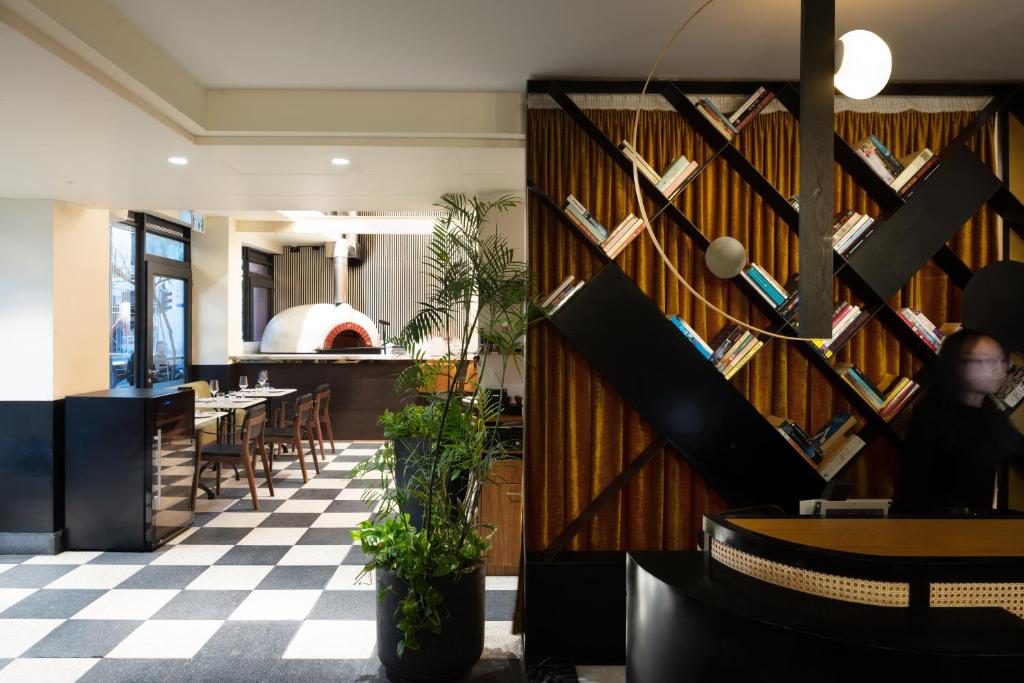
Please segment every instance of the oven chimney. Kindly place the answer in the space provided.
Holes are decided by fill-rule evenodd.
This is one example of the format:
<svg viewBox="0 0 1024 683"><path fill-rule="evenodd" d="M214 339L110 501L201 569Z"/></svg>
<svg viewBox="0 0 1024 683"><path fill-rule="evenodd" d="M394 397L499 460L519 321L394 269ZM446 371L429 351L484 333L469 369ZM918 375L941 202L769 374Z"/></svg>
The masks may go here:
<svg viewBox="0 0 1024 683"><path fill-rule="evenodd" d="M333 262L335 293L334 302L336 306L348 302L348 269L349 257L352 247L356 242L358 237L354 234L349 235L342 235L338 237L335 245Z"/></svg>

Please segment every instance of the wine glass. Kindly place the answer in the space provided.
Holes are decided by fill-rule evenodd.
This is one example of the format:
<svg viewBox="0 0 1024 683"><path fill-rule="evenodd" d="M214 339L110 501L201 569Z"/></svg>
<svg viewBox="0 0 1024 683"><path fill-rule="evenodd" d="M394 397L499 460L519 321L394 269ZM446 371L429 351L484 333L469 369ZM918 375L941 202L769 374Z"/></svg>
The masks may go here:
<svg viewBox="0 0 1024 683"><path fill-rule="evenodd" d="M215 399L219 394L220 389L219 385L219 381L215 379L210 380L209 384L212 395Z"/></svg>
<svg viewBox="0 0 1024 683"><path fill-rule="evenodd" d="M244 375L240 376L238 381L239 389L243 391L248 388L248 377Z"/></svg>

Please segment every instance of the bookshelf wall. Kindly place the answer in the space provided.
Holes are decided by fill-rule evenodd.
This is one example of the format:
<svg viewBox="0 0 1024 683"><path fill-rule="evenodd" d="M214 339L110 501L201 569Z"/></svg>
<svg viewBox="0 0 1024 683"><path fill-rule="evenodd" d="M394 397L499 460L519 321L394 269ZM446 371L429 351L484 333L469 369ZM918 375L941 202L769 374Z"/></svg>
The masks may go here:
<svg viewBox="0 0 1024 683"><path fill-rule="evenodd" d="M667 320L664 313L595 244L588 243L604 267L552 317L552 324L665 440L674 447L729 504L786 503L817 494L824 480L770 424ZM880 327L912 355L920 368L911 379L926 385L929 363L936 354L890 303L893 294L930 260L960 289L970 279L971 271L947 244L968 218L986 204L1003 216L1008 227L1020 233L1024 215L1020 203L964 143L993 117L1021 100L1020 87L999 87L991 103L940 152L942 163L907 200L885 183L838 133L835 137L836 160L878 206L880 226L849 259L834 253L835 280L848 288L862 308L854 334ZM799 212L686 96L686 92L707 92L707 84L659 82L649 91L660 93L707 144L696 177L716 159L724 161L795 234L799 223ZM638 92L641 84L537 81L530 83L530 92L545 92L625 174L621 182L630 182L632 162L568 95L577 92ZM794 346L863 419L858 435L868 444L880 437L898 445L901 437L891 424L892 414L884 418L842 375L834 359L825 359L810 342L793 342ZM653 216L671 221L703 252L710 240L682 209L680 197L671 202L642 174L640 185ZM732 281L769 324L769 330L795 336L795 327L746 279L738 277ZM634 354L610 344L595 329L624 324L626 315L644 336ZM731 84L741 93L763 85L798 119L799 93L793 83ZM557 214L568 231L579 229L563 214L558 200L530 181L529 191L540 208ZM700 414L703 428L686 429L686 417ZM734 436L739 432L756 436L741 445ZM608 303L612 301L629 302L629 312Z"/></svg>

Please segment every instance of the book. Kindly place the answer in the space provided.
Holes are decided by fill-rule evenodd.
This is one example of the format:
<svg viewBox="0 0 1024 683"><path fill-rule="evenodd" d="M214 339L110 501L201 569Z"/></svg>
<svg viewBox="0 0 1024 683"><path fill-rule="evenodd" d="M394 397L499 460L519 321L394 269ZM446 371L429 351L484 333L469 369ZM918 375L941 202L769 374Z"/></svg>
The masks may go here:
<svg viewBox="0 0 1024 683"><path fill-rule="evenodd" d="M642 219L635 217L635 222L628 228L628 232L624 232L615 240L610 239L602 245L606 253L610 259L614 259L641 234L643 233L646 227Z"/></svg>
<svg viewBox="0 0 1024 683"><path fill-rule="evenodd" d="M915 333L921 340L933 350L937 352L941 345L941 334L934 325L919 311L914 311L909 308L904 308L897 309L897 313L900 317Z"/></svg>
<svg viewBox="0 0 1024 683"><path fill-rule="evenodd" d="M828 455L838 443L844 439L847 432L856 426L857 420L851 413L837 413L811 437L812 441L818 445L822 452Z"/></svg>
<svg viewBox="0 0 1024 683"><path fill-rule="evenodd" d="M791 420L772 415L766 418L769 422L790 444L814 466L823 460L823 455L817 447L798 424Z"/></svg>
<svg viewBox="0 0 1024 683"><path fill-rule="evenodd" d="M753 343L749 346L743 355L735 360L735 361L724 373L725 378L729 379L743 368L746 364L757 352L765 343L755 339Z"/></svg>
<svg viewBox="0 0 1024 683"><path fill-rule="evenodd" d="M881 409L884 403L884 399L879 392L874 386L856 367L849 363L841 363L836 366L837 371L843 380L855 390L873 408L877 411Z"/></svg>
<svg viewBox="0 0 1024 683"><path fill-rule="evenodd" d="M733 324L723 326L709 344L713 350L711 361L716 364L727 352L732 344L739 340L743 336L744 329L738 325Z"/></svg>
<svg viewBox="0 0 1024 683"><path fill-rule="evenodd" d="M904 168L894 179L891 186L898 191L915 175L928 160L932 158L933 154L930 149L925 148L919 152L905 159Z"/></svg>
<svg viewBox="0 0 1024 683"><path fill-rule="evenodd" d="M788 295L788 291L776 280L772 276L767 270L757 263L750 264L757 270L775 291L782 295L784 300Z"/></svg>
<svg viewBox="0 0 1024 683"><path fill-rule="evenodd" d="M712 350L699 334L684 320L679 315L671 315L670 320L697 349L706 359L710 359L712 354Z"/></svg>
<svg viewBox="0 0 1024 683"><path fill-rule="evenodd" d="M722 120L713 110L708 107L705 100L700 100L695 106L727 140L731 140L736 132Z"/></svg>
<svg viewBox="0 0 1024 683"><path fill-rule="evenodd" d="M684 170L664 186L662 193L670 200L674 198L676 194L697 171L699 167L697 160L691 160Z"/></svg>
<svg viewBox="0 0 1024 683"><path fill-rule="evenodd" d="M889 420L900 412L905 406L909 404L919 388L919 385L910 380L897 394L893 395L891 399L879 412L884 419Z"/></svg>
<svg viewBox="0 0 1024 683"><path fill-rule="evenodd" d="M751 344L757 341L756 337L748 331L744 330L742 336L733 343L728 350L716 364L716 367L723 373L728 370L737 359L741 358Z"/></svg>
<svg viewBox="0 0 1024 683"><path fill-rule="evenodd" d="M765 87L761 86L753 94L736 109L729 119L733 124L737 124L747 112L751 108L756 105L759 99L763 97L768 92Z"/></svg>
<svg viewBox="0 0 1024 683"><path fill-rule="evenodd" d="M869 137L859 141L855 147L856 153L864 159L867 164L885 183L889 184L894 180L894 176L889 170L881 159L878 150Z"/></svg>
<svg viewBox="0 0 1024 683"><path fill-rule="evenodd" d="M660 179L655 185L660 191L664 191L666 187L676 179L689 166L690 162L684 155L681 155L670 164L661 175Z"/></svg>
<svg viewBox="0 0 1024 683"><path fill-rule="evenodd" d="M581 280L571 288L564 292L562 296L554 302L553 307L550 313L553 314L584 286L585 281Z"/></svg>
<svg viewBox="0 0 1024 683"><path fill-rule="evenodd" d="M868 138L875 148L878 154L879 158L893 176L898 176L904 170L904 166L903 162L895 157L891 152L876 136L872 134Z"/></svg>
<svg viewBox="0 0 1024 683"><path fill-rule="evenodd" d="M787 200L793 208L799 212L800 207L799 194L795 194L790 196Z"/></svg>
<svg viewBox="0 0 1024 683"><path fill-rule="evenodd" d="M716 117L734 133L738 132L738 131L735 125L714 103L711 99L705 98L701 100L709 110L713 112Z"/></svg>
<svg viewBox="0 0 1024 683"><path fill-rule="evenodd" d="M854 226L834 247L840 254L848 253L856 243L862 239L866 238L867 232L874 223L874 219L869 216L863 216Z"/></svg>
<svg viewBox="0 0 1024 683"><path fill-rule="evenodd" d="M784 303L789 294L782 289L780 285L772 279L762 269L756 268L754 264L750 264L740 273L753 283L755 288L764 295L773 307L777 307Z"/></svg>
<svg viewBox="0 0 1024 683"><path fill-rule="evenodd" d="M571 287L576 278L570 274L547 296L541 304L541 308L546 308L552 304L560 294L561 294L566 290Z"/></svg>
<svg viewBox="0 0 1024 683"><path fill-rule="evenodd" d="M618 246L621 241L628 238L635 231L638 224L642 225L642 220L637 217L632 213L629 213L609 234L607 238L600 244L607 254L614 248Z"/></svg>
<svg viewBox="0 0 1024 683"><path fill-rule="evenodd" d="M740 272L740 276L748 282L754 290L772 306L776 308L780 305L771 294L754 280L749 273L747 268Z"/></svg>
<svg viewBox="0 0 1024 683"><path fill-rule="evenodd" d="M838 250L838 244L862 221L867 217L854 211L846 211L839 215L834 226L832 241L833 248Z"/></svg>
<svg viewBox="0 0 1024 683"><path fill-rule="evenodd" d="M835 477L853 458L861 449L866 444L858 435L852 434L845 438L832 454L826 454L825 458L818 468L819 473L827 482Z"/></svg>
<svg viewBox="0 0 1024 683"><path fill-rule="evenodd" d="M630 142L624 140L620 143L619 148L630 160L635 162L640 174L648 178L652 183L656 184L662 179L656 171L636 149L632 146Z"/></svg>
<svg viewBox="0 0 1024 683"><path fill-rule="evenodd" d="M937 156L932 156L918 171L914 176L903 185L899 191L899 195L905 199L909 198L922 182L925 180L940 166L941 162Z"/></svg>
<svg viewBox="0 0 1024 683"><path fill-rule="evenodd" d="M775 93L762 87L738 109L730 118L738 130L742 130L759 113L774 99Z"/></svg>
<svg viewBox="0 0 1024 683"><path fill-rule="evenodd" d="M566 214L577 226L581 228L584 234L594 242L599 245L608 237L608 231L574 196L570 194L561 208Z"/></svg>

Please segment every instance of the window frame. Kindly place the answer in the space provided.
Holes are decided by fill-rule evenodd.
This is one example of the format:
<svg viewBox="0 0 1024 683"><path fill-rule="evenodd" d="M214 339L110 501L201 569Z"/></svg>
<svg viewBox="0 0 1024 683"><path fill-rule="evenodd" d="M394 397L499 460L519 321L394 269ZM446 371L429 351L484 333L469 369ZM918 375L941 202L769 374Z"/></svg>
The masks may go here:
<svg viewBox="0 0 1024 683"><path fill-rule="evenodd" d="M255 342L254 318L253 313L253 291L256 287L269 289L270 293L271 309L270 313L273 314L274 276L274 262L273 255L250 247L242 247L243 296L242 309L242 328L243 342ZM249 268L251 262L269 267L269 274L253 273Z"/></svg>

